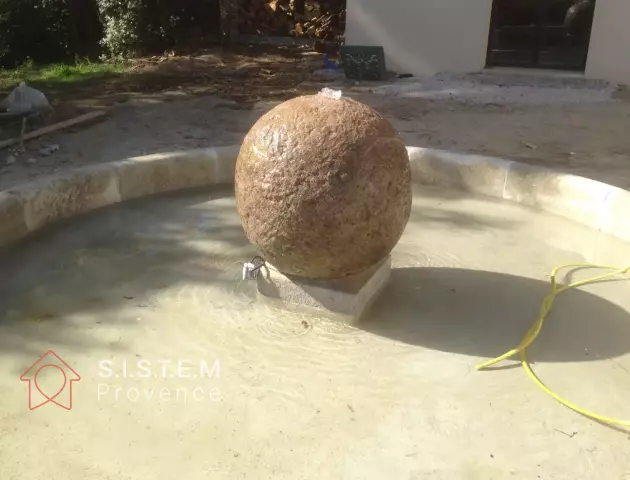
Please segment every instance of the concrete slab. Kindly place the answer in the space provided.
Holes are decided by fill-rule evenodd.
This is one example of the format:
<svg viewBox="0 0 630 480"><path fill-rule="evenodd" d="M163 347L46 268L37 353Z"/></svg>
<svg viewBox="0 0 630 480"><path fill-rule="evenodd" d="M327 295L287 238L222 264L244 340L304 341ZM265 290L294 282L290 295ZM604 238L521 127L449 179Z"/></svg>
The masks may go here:
<svg viewBox="0 0 630 480"><path fill-rule="evenodd" d="M279 271L272 264L265 264L257 278L258 292L266 297L278 300L293 307L300 307L346 317L352 323L358 321L365 312L373 303L385 287L390 276L391 258L388 256L376 265L358 274L334 280L317 280L307 279L291 275L286 275Z"/></svg>

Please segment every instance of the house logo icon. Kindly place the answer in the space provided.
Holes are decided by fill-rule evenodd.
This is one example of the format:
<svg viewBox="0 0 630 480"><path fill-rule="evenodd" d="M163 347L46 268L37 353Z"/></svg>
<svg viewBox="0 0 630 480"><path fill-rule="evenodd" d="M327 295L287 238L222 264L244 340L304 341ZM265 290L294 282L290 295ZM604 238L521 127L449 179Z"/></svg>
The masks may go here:
<svg viewBox="0 0 630 480"><path fill-rule="evenodd" d="M72 410L72 390L73 382L79 381L82 378L67 363L52 350L49 350L23 372L20 378L20 380L28 383L28 406L29 410L34 410L46 404L51 403L56 405L66 410Z"/></svg>

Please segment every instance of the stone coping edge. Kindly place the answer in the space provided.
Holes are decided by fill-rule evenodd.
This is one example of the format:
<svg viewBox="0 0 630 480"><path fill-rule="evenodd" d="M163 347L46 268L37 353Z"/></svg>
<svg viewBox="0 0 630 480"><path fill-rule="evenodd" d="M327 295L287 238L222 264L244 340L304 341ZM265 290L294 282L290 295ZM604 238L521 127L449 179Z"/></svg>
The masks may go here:
<svg viewBox="0 0 630 480"><path fill-rule="evenodd" d="M35 231L59 221L119 202L151 195L204 186L233 183L235 165L240 146L222 147L156 154L78 168L69 172L46 177L0 192L0 247L10 244ZM417 184L442 185L464 191L516 202L570 219L630 242L630 192L593 180L496 158L465 154L418 147L408 147L413 182Z"/></svg>
<svg viewBox="0 0 630 480"><path fill-rule="evenodd" d="M595 180L498 158L458 153L419 147L408 147L413 181L420 184L443 185L456 189L518 203L563 217L626 241L630 241L630 192Z"/></svg>

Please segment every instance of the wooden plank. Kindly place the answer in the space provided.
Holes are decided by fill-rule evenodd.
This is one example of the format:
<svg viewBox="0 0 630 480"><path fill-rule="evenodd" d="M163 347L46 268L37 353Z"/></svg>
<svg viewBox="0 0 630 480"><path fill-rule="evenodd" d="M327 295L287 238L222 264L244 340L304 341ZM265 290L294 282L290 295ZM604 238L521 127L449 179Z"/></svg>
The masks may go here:
<svg viewBox="0 0 630 480"><path fill-rule="evenodd" d="M24 135L23 139L17 137L3 141L0 141L0 149L5 148L20 142L36 138L66 128L82 123L102 117L107 113L104 109L87 113L71 119L60 122L35 130Z"/></svg>

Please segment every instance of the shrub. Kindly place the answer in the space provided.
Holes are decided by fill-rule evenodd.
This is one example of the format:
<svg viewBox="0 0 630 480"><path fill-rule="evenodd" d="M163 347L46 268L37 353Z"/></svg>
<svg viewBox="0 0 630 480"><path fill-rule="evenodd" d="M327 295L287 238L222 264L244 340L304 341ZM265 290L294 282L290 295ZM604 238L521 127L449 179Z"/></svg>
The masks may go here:
<svg viewBox="0 0 630 480"><path fill-rule="evenodd" d="M134 56L161 51L175 46L180 42L208 34L219 34L220 21L219 16L218 0L97 0L104 31L103 45L110 56Z"/></svg>
<svg viewBox="0 0 630 480"><path fill-rule="evenodd" d="M124 57L162 51L192 39L196 41L209 34L218 35L220 24L218 0L0 0L0 67L14 68L29 60L35 64L71 61L80 58L97 58L102 49L111 57Z"/></svg>
<svg viewBox="0 0 630 480"><path fill-rule="evenodd" d="M140 24L143 13L148 13L147 4L147 0L97 0L98 4L99 12L104 32L104 36L101 41L102 45L111 56L126 56L137 53L142 35L140 29Z"/></svg>
<svg viewBox="0 0 630 480"><path fill-rule="evenodd" d="M0 39L0 66L12 68L20 64L30 58L36 62L61 61L69 58L67 23L67 13L62 0L0 0L0 31L2 35Z"/></svg>
<svg viewBox="0 0 630 480"><path fill-rule="evenodd" d="M36 63L43 63L67 61L78 57L90 57L97 53L99 39L101 35L95 0L0 0L0 63L0 67L13 68L22 64L29 59Z"/></svg>

